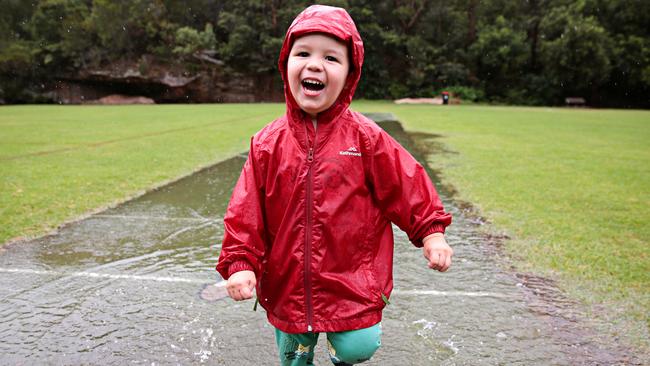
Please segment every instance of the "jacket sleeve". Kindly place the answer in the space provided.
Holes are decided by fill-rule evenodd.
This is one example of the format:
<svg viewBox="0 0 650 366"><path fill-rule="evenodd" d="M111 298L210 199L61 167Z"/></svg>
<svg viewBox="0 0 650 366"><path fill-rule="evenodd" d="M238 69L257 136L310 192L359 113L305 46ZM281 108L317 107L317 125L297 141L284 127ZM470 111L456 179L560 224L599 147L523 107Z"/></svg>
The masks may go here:
<svg viewBox="0 0 650 366"><path fill-rule="evenodd" d="M451 215L445 212L441 201L430 179L425 170L403 147L383 130L378 135L374 144L370 162L370 177L374 198L386 217L407 233L410 240L417 247L423 246L422 239L431 233L444 232L446 227L451 224Z"/></svg>
<svg viewBox="0 0 650 366"><path fill-rule="evenodd" d="M232 194L224 219L224 236L220 255L216 268L223 278L227 279L235 272L246 270L253 270L258 279L261 273L261 264L265 249L265 239L263 190L262 181L259 167L260 163L252 141L249 154Z"/></svg>

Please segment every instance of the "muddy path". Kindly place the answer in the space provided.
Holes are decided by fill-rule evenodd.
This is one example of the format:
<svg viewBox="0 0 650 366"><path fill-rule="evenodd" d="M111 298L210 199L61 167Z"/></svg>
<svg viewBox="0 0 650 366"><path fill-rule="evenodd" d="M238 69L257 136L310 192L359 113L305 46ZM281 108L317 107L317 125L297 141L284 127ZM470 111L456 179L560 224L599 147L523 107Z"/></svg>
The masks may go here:
<svg viewBox="0 0 650 366"><path fill-rule="evenodd" d="M229 299L209 301L201 297L202 289L221 280L214 269L220 248L219 241L223 234L222 216L245 158L242 154L121 205L64 227L57 234L8 246L0 256L0 364L99 364L106 365L143 364L274 365L277 359L272 327L267 323L263 309L252 311L253 301L237 303ZM403 233L395 228L395 289L383 320L383 345L369 365L595 365L643 364L619 346L601 342L583 324L581 316L549 281L532 276L510 272L501 267L493 240L479 231L481 223L441 189L444 205L454 216L454 223L448 232L448 240L455 249L454 265L448 273L440 274L428 270L420 250L413 247ZM373 115L383 127L422 160L413 140L390 115ZM321 335L316 361L321 365L329 364Z"/></svg>

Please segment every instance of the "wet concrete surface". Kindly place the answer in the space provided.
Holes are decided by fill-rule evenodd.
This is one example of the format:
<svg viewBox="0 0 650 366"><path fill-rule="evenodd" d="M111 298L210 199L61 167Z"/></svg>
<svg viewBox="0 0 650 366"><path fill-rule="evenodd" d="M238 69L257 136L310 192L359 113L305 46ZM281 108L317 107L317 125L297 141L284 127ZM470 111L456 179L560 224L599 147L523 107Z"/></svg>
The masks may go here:
<svg viewBox="0 0 650 366"><path fill-rule="evenodd" d="M199 296L204 288L220 280L214 269L223 233L221 218L245 158L242 154L117 207L67 226L54 235L8 246L0 256L0 364L98 364L107 365L146 364L277 365L273 328L267 323L263 308L253 311L253 302L215 301ZM384 313L382 347L368 365L590 365L643 364L639 359L617 346L602 342L585 328L571 301L563 297L550 281L505 270L500 265L494 243L478 229L482 223L441 189L444 206L455 216L446 236L456 252L452 269L444 275L427 269L421 250L414 248L403 233L395 229L395 291ZM390 133L422 160L412 140L391 115L373 115ZM317 365L330 365L321 335L316 358Z"/></svg>

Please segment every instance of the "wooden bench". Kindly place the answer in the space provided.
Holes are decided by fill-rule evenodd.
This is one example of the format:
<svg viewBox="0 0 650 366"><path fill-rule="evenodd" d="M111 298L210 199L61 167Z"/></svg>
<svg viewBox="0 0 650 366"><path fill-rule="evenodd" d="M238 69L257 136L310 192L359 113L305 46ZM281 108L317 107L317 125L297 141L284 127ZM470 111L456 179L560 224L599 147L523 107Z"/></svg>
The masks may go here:
<svg viewBox="0 0 650 366"><path fill-rule="evenodd" d="M584 98L580 97L567 97L566 96L565 101L566 106L575 107L584 107L586 106L586 102Z"/></svg>

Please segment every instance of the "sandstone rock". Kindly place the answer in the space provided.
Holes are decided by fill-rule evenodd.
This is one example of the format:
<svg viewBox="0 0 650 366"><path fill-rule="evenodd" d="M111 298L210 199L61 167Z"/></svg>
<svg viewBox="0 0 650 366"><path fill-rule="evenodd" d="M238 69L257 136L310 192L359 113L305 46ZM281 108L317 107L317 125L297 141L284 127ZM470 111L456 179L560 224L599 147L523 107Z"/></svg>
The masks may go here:
<svg viewBox="0 0 650 366"><path fill-rule="evenodd" d="M45 92L49 99L57 103L66 104L101 103L98 99L113 95L138 95L151 99L157 103L256 102L278 102L284 99L281 81L274 75L251 76L227 71L218 60L203 61L202 65L191 71L182 63L165 63L157 61L152 55L135 60L122 60L94 69L86 69L73 74L60 75L50 88ZM121 99L115 102L122 105L127 100ZM114 103L109 99L108 103Z"/></svg>
<svg viewBox="0 0 650 366"><path fill-rule="evenodd" d="M91 104L116 105L133 104L155 104L155 101L153 99L141 96L132 96L113 94L101 98L95 101L88 102Z"/></svg>

